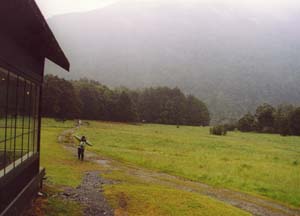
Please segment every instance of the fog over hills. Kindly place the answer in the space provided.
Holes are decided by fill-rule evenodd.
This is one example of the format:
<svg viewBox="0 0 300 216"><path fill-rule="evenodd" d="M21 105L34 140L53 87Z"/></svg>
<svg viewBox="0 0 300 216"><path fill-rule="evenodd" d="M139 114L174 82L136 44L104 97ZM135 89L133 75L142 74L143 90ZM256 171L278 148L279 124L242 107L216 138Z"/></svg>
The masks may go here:
<svg viewBox="0 0 300 216"><path fill-rule="evenodd" d="M48 20L51 27L55 33L71 62L71 74L61 73L59 69L50 63L47 72L61 75L71 79L76 79L84 77L97 80L104 84L111 86L123 86L135 88L164 85L172 87L178 86L186 93L192 93L207 103L215 119L238 117L248 111L252 111L259 104L266 102L276 105L282 103L300 104L300 11L295 8L283 13L266 13L259 10L252 10L241 7L234 7L229 4L187 2L179 1L163 1L164 3L145 1L124 0L111 6L90 12L69 14L54 17Z"/></svg>

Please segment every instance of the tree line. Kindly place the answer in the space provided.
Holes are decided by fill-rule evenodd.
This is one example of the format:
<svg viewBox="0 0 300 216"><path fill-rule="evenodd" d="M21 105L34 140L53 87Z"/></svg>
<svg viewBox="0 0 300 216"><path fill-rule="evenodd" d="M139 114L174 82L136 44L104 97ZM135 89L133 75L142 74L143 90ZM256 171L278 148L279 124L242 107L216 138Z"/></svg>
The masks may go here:
<svg viewBox="0 0 300 216"><path fill-rule="evenodd" d="M284 136L291 135L300 135L300 107L295 107L291 105L281 105L276 108L268 104L263 104L256 108L255 114L249 113L245 115L239 120L237 124L237 128L241 131L246 132L251 132L251 131L267 133L276 133L280 134Z"/></svg>
<svg viewBox="0 0 300 216"><path fill-rule="evenodd" d="M124 88L111 89L104 85L96 81L86 79L82 79L74 81L70 81L51 75L47 75L44 80L43 89L42 116L63 119L82 119L110 121L129 122L143 122L167 124L178 124L201 126L207 126L210 122L210 115L205 103L192 95L184 95L180 89L176 88L161 87L132 90Z"/></svg>

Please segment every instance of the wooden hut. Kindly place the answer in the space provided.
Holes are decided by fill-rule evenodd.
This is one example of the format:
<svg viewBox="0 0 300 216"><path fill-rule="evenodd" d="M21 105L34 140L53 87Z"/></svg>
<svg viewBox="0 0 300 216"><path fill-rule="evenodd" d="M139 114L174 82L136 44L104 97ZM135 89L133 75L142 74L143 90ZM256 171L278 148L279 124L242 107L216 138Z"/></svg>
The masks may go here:
<svg viewBox="0 0 300 216"><path fill-rule="evenodd" d="M46 22L35 1L31 0L2 0L0 3L0 215L19 215L24 208L37 193L44 171L40 166L40 140L41 118L41 98L42 90L41 86L43 82L45 58L49 59L66 70L69 70L69 63L67 59Z"/></svg>

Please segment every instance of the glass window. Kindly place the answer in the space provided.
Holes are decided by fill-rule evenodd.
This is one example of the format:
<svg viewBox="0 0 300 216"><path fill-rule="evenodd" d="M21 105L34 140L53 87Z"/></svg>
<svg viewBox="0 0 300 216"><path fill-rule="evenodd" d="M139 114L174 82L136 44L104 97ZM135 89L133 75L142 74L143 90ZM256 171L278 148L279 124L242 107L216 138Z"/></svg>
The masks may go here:
<svg viewBox="0 0 300 216"><path fill-rule="evenodd" d="M38 113L36 103L37 105L37 87L34 83L32 89L32 101L33 99L32 108L32 118L31 118L33 123L31 128L32 134L32 151L34 154L37 150L36 145L36 141L35 137L37 136L36 129L36 123L37 125L36 117L36 113Z"/></svg>
<svg viewBox="0 0 300 216"><path fill-rule="evenodd" d="M15 127L16 122L17 104L17 80L18 80L16 76L10 73L9 75L8 88L8 106L7 123L6 144L6 165L10 164L14 162L16 157L15 146L15 132L16 134Z"/></svg>
<svg viewBox="0 0 300 216"><path fill-rule="evenodd" d="M4 175L30 157L37 153L38 147L38 137L39 129L38 131L39 91L39 86L32 82L0 68L0 177Z"/></svg>
<svg viewBox="0 0 300 216"><path fill-rule="evenodd" d="M24 108L25 104L25 91L26 83L24 79L20 78L19 77L18 90L18 109L17 126L17 130L16 128L17 134L16 132L17 139L17 143L16 147L20 153L20 157L22 157L24 154L23 149L24 143L23 139L24 129L24 116L25 112Z"/></svg>
<svg viewBox="0 0 300 216"><path fill-rule="evenodd" d="M23 150L24 150L27 157L27 159L30 155L29 156L30 148L30 127L31 121L30 117L31 111L30 107L31 105L31 84L30 82L26 82L25 95L25 105L24 110L25 108L24 119L24 145Z"/></svg>
<svg viewBox="0 0 300 216"><path fill-rule="evenodd" d="M6 123L6 118L7 98L7 87L8 73L0 68L0 170L4 168L6 161L5 163L6 158L5 160L6 154L5 156L6 147L5 143ZM0 178L1 176L1 171L0 173Z"/></svg>
<svg viewBox="0 0 300 216"><path fill-rule="evenodd" d="M29 150L30 154L33 154L34 150L34 133L35 123L34 119L35 113L35 84L31 83L31 86L29 95L30 99L29 110L29 118L30 123L29 128Z"/></svg>
<svg viewBox="0 0 300 216"><path fill-rule="evenodd" d="M38 142L39 130L39 103L40 87L38 86L36 86L36 94L35 99L36 97L35 108L35 129L34 127L35 132L34 143L34 148L35 152L39 152L38 145L39 140Z"/></svg>

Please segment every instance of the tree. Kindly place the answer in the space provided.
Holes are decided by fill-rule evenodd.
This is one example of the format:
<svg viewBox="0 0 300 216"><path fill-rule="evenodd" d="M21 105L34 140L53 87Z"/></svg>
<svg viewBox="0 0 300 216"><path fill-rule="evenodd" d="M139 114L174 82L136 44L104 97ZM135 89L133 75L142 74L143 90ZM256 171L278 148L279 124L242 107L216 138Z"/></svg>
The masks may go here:
<svg viewBox="0 0 300 216"><path fill-rule="evenodd" d="M157 93L158 92L160 91L160 88L155 89L153 88L148 88L143 90L140 94L139 99L137 105L137 109L140 116L141 120L148 122L152 122L157 123L159 121L161 110L161 96L159 97Z"/></svg>
<svg viewBox="0 0 300 216"><path fill-rule="evenodd" d="M81 118L89 119L102 120L110 120L109 114L110 110L108 110L108 101L112 94L112 91L107 88L106 86L102 85L98 82L90 80L84 79L82 79L78 81L73 81L72 84L77 89L77 93L80 98L82 102L81 114Z"/></svg>
<svg viewBox="0 0 300 216"><path fill-rule="evenodd" d="M90 86L83 86L79 91L80 98L82 102L82 107L81 114L82 118L86 119L90 119L99 120L101 115L101 112L99 112L99 107L102 106L101 100L99 100L99 96L97 90L94 88Z"/></svg>
<svg viewBox="0 0 300 216"><path fill-rule="evenodd" d="M290 116L294 111L294 107L291 105L279 105L275 113L275 120L274 125L276 132L284 136L289 135L290 135L291 131L290 130L289 120L290 122Z"/></svg>
<svg viewBox="0 0 300 216"><path fill-rule="evenodd" d="M274 132L275 111L275 108L270 105L265 103L257 108L255 116L257 120L257 129L261 132Z"/></svg>
<svg viewBox="0 0 300 216"><path fill-rule="evenodd" d="M195 97L191 95L190 94L187 98L186 103L186 117L185 115L186 124L190 125L207 126L209 125L210 121L210 116L207 108L205 104L201 101Z"/></svg>
<svg viewBox="0 0 300 216"><path fill-rule="evenodd" d="M300 107L299 107L293 111L289 117L289 125L290 131L292 135L296 135L299 136L300 134Z"/></svg>
<svg viewBox="0 0 300 216"><path fill-rule="evenodd" d="M134 122L136 119L137 114L136 113L136 109L135 109L131 99L128 94L124 91L119 95L119 96L118 100L116 104L116 118L118 121L127 122Z"/></svg>
<svg viewBox="0 0 300 216"><path fill-rule="evenodd" d="M249 132L254 130L255 117L250 113L247 114L241 118L238 122L238 130L242 131L243 132Z"/></svg>
<svg viewBox="0 0 300 216"><path fill-rule="evenodd" d="M43 99L43 115L56 118L81 118L85 119L130 122L136 121L139 119L154 123L173 124L208 125L210 120L208 110L205 104L194 96L190 96L186 97L178 88L159 87L140 90L131 90L124 88L120 88L112 90L96 81L86 79L82 79L78 81L67 81L56 76L48 75L45 79Z"/></svg>
<svg viewBox="0 0 300 216"><path fill-rule="evenodd" d="M51 75L47 75L44 82L43 89L43 94L42 113L44 116L57 118L64 119L71 119L76 118L80 115L81 103L72 84L68 81L64 79L61 79L56 76Z"/></svg>
<svg viewBox="0 0 300 216"><path fill-rule="evenodd" d="M227 131L225 127L222 125L218 125L216 126L215 126L211 128L210 129L210 134L214 135L225 136L227 135Z"/></svg>
<svg viewBox="0 0 300 216"><path fill-rule="evenodd" d="M176 124L178 125L183 123L184 119L185 97L183 93L177 88L172 89L164 88L162 94L163 99L159 101L161 101L160 108L161 106L160 115L160 122L166 124Z"/></svg>

